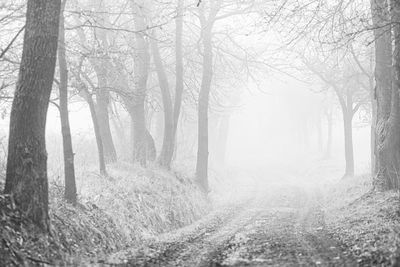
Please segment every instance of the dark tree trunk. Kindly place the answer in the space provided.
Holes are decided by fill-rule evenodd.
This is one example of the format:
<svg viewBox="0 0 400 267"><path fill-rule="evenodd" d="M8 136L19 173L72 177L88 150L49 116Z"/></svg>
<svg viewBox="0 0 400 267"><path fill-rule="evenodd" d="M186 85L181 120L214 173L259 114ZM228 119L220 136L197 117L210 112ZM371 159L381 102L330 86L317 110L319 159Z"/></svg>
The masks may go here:
<svg viewBox="0 0 400 267"><path fill-rule="evenodd" d="M209 139L208 132L208 117L209 97L211 86L213 73L212 72L213 55L212 46L212 26L209 22L203 29L203 44L204 48L203 63L203 69L201 86L199 95L198 108L198 149L197 153L196 176L197 181L203 191L208 192L208 159L209 155L208 146Z"/></svg>
<svg viewBox="0 0 400 267"><path fill-rule="evenodd" d="M399 1L391 0L391 17L393 25L394 43L393 63L394 75L392 90L391 109L389 118L386 127L385 126L387 135L383 144L383 150L385 154L383 159L386 165L386 173L387 177L382 187L383 190L398 189L399 187L400 148L400 105L399 97L400 83L400 24L399 26L400 18L400 5Z"/></svg>
<svg viewBox="0 0 400 267"><path fill-rule="evenodd" d="M77 193L75 177L74 160L74 156L72 144L70 126L69 122L68 101L68 73L66 57L65 41L64 18L64 14L63 14L66 3L66 0L64 0L62 4L62 9L60 17L59 39L58 54L58 58L60 77L59 91L60 105L60 114L61 126L63 142L64 170L65 186L65 193L64 195L66 200L71 203L76 204L77 198Z"/></svg>
<svg viewBox="0 0 400 267"><path fill-rule="evenodd" d="M392 89L392 39L390 26L386 26L390 20L388 1L384 0L371 0L371 9L374 26L375 46L375 55L376 59L375 74L376 85L375 92L376 104L377 111L375 128L376 132L375 137L375 157L376 175L373 182L375 190L386 190L390 180L387 160L389 157L391 145L385 146L385 141L387 144L387 125L390 114Z"/></svg>
<svg viewBox="0 0 400 267"><path fill-rule="evenodd" d="M169 84L161 58L157 41L153 39L151 42L152 53L161 91L162 97L164 116L164 128L163 143L161 151L158 159L158 163L163 167L169 169L170 167L174 150L174 133L173 110L170 91Z"/></svg>
<svg viewBox="0 0 400 267"><path fill-rule="evenodd" d="M26 24L22 56L17 85L11 111L5 193L12 195L18 208L29 218L44 231L49 231L48 198L47 157L45 141L46 116L53 82L57 51L59 24L59 19L61 4L61 0L28 0L26 18Z"/></svg>

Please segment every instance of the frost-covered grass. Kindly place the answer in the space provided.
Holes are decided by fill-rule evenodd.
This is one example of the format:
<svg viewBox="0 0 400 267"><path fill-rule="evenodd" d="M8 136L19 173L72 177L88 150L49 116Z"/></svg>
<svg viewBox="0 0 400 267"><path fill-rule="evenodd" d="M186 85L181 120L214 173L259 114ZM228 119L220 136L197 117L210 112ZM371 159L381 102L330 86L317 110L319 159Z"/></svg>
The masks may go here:
<svg viewBox="0 0 400 267"><path fill-rule="evenodd" d="M111 217L119 228L129 240L137 242L142 238L177 228L192 223L206 212L208 207L207 201L190 178L180 173L172 173L151 167L147 169L135 168L128 164L120 163L109 168L109 177L103 177L98 175L94 172L88 172L80 173L77 182L79 190L79 197L81 202L89 202L103 210Z"/></svg>
<svg viewBox="0 0 400 267"><path fill-rule="evenodd" d="M60 178L50 177L49 185L50 197L50 212L52 233L50 237L31 235L30 224L14 209L10 199L5 196L1 199L1 204L6 212L0 221L1 236L7 240L0 248L0 255L8 255L1 258L0 263L22 262L27 260L32 263L32 259L40 261L67 261L71 263L77 258L98 256L131 246L138 245L147 238L152 238L159 234L190 224L205 214L209 209L209 204L207 200L188 176L178 173L163 171L153 167L146 169L134 167L128 164L119 163L108 167L109 177L103 177L91 168L79 168L77 172L77 179L79 203L76 207L66 203L63 198L63 186Z"/></svg>
<svg viewBox="0 0 400 267"><path fill-rule="evenodd" d="M399 255L400 237L400 205L398 192L375 193L371 191L371 178L368 174L356 177L347 179L335 185L327 192L326 203L326 218L329 229L333 235L344 243L357 259L361 265L386 266L393 265Z"/></svg>

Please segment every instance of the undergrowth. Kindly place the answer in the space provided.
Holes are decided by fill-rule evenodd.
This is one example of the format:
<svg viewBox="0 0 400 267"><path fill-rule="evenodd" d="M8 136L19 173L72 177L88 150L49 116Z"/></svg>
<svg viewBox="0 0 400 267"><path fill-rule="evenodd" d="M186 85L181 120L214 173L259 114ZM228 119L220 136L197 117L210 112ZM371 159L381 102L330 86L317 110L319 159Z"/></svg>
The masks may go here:
<svg viewBox="0 0 400 267"><path fill-rule="evenodd" d="M1 232L0 265L13 265L50 263L63 264L72 264L77 261L81 262L82 258L90 258L97 257L131 246L138 245L147 238L154 238L157 234L169 231L192 223L207 212L209 205L207 201L188 176L180 174L174 174L154 168L146 169L134 168L127 164L118 164L109 168L109 177L99 176L95 171L86 170L77 174L77 179L79 202L75 207L66 203L63 198L63 185L59 178L50 179L50 202L51 236L43 235L37 230L33 228L32 224L17 211L10 196L0 194L0 226Z"/></svg>
<svg viewBox="0 0 400 267"><path fill-rule="evenodd" d="M400 254L400 218L399 193L394 191L386 192L374 192L371 190L370 177L366 175L342 181L327 193L327 199L326 203L328 203L326 215L328 225L333 236L342 241L357 260L360 266L400 266L399 256Z"/></svg>

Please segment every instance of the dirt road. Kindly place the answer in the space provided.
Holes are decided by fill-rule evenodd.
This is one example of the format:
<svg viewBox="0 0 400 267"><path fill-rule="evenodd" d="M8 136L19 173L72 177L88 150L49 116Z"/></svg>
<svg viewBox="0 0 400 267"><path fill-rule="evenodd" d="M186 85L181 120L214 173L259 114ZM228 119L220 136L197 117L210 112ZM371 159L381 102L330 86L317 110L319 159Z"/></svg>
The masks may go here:
<svg viewBox="0 0 400 267"><path fill-rule="evenodd" d="M271 186L268 191L256 194L250 199L241 203L221 208L195 224L175 232L163 235L159 239L150 241L145 246L120 252L100 262L100 265L133 266L352 266L356 265L349 254L347 254L338 242L331 238L325 229L323 211L316 196L307 193L300 188L292 186Z"/></svg>

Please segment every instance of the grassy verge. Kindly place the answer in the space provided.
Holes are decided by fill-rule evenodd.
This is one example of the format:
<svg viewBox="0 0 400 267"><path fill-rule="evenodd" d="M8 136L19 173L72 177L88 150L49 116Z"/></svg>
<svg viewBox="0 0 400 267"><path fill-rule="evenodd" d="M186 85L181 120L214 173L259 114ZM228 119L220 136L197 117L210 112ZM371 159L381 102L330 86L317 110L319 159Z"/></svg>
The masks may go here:
<svg viewBox="0 0 400 267"><path fill-rule="evenodd" d="M209 204L189 178L177 173L170 173L155 169L143 169L133 168L128 165L118 164L109 169L109 177L100 176L95 172L87 171L78 173L79 203L76 207L68 204L62 199L63 189L60 181L54 180L50 181L50 212L52 227L52 236L41 235L15 208L14 204L9 196L0 195L0 232L1 236L0 255L0 265L16 265L38 263L71 263L82 258L95 257L131 246L138 245L144 240L157 234L169 231L192 223L207 212Z"/></svg>
<svg viewBox="0 0 400 267"><path fill-rule="evenodd" d="M370 191L370 177L365 175L342 181L327 193L328 198L326 202L327 206L326 218L329 229L334 237L342 241L352 253L360 265L365 266L400 266L400 262L398 262L400 242L400 215L399 194L396 192L374 193Z"/></svg>

